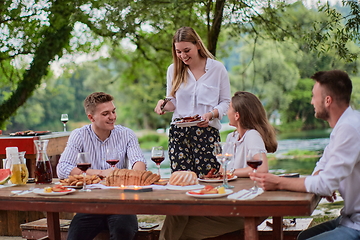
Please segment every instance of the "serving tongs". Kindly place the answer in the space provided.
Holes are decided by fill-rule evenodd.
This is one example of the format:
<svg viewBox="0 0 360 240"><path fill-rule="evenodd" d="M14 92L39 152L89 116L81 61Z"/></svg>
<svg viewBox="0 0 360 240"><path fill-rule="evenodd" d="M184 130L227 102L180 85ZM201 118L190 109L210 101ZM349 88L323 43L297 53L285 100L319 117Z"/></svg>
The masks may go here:
<svg viewBox="0 0 360 240"><path fill-rule="evenodd" d="M168 101L169 103L170 99L171 98L165 98L164 101L160 107L161 110L163 111L164 108Z"/></svg>

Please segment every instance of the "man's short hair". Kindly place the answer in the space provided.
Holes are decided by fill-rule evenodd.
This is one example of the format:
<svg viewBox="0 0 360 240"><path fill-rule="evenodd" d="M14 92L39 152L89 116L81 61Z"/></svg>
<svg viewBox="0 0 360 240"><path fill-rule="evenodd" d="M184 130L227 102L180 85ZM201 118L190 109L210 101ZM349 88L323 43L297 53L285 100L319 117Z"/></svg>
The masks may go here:
<svg viewBox="0 0 360 240"><path fill-rule="evenodd" d="M320 71L314 74L311 78L317 82L322 86L325 87L325 94L330 96L338 102L343 102L349 105L352 91L352 83L347 73L343 71L339 70L331 70L329 71Z"/></svg>
<svg viewBox="0 0 360 240"><path fill-rule="evenodd" d="M102 92L95 92L87 96L83 103L86 114L94 114L96 107L98 104L113 101L113 97L110 95L106 93Z"/></svg>

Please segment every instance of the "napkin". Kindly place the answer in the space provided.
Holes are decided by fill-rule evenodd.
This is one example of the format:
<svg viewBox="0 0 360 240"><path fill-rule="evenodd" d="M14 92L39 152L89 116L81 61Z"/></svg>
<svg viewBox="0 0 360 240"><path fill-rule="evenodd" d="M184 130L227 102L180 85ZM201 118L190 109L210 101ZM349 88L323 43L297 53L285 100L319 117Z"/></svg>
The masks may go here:
<svg viewBox="0 0 360 240"><path fill-rule="evenodd" d="M110 187L103 184L98 183L96 184L92 184L86 185L86 188L93 189L111 189L115 187Z"/></svg>
<svg viewBox="0 0 360 240"><path fill-rule="evenodd" d="M232 194L227 197L228 199L243 200L247 200L252 199L259 195L263 193L265 191L261 188L259 188L257 192L258 193L254 193L250 190L244 189Z"/></svg>
<svg viewBox="0 0 360 240"><path fill-rule="evenodd" d="M22 195L26 194L31 193L35 190L37 190L40 188L36 188L32 189L26 190L20 190L12 191L10 192L14 195Z"/></svg>

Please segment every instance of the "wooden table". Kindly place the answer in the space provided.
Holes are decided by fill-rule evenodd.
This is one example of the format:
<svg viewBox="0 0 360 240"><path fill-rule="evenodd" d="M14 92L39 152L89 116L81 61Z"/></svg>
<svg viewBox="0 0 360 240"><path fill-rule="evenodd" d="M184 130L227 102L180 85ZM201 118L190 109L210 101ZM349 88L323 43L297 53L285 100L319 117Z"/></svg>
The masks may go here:
<svg viewBox="0 0 360 240"><path fill-rule="evenodd" d="M283 216L310 216L321 198L313 194L284 191L267 191L253 199L249 200L230 200L225 197L212 199L200 199L185 195L185 191L163 190L155 190L151 192L135 193L131 193L118 189L97 189L90 192L77 192L62 196L41 196L33 193L17 196L10 196L12 190L28 189L31 185L4 188L0 189L0 209L26 211L30 210L47 212L48 230L48 239L55 240L60 240L59 212L73 212L88 213L111 214L139 214L172 215L223 216L240 216L245 217L245 239L250 240L258 240L256 217L273 216L273 237L277 240L283 240L283 235L282 220ZM254 184L250 179L238 179L230 183L235 186L234 191L238 191L245 188L248 189ZM38 187L44 187L48 185L35 185Z"/></svg>
<svg viewBox="0 0 360 240"><path fill-rule="evenodd" d="M0 159L6 159L6 147L18 147L19 151L26 151L25 157L27 160L27 165L29 172L29 177L34 177L34 174L36 162L36 156L37 152L36 147L34 144L34 140L49 140L47 151L49 158L53 157L52 161L53 171L54 177L56 177L56 171L54 171L58 161L58 157L64 150L66 146L69 136L71 132L54 132L49 134L37 136L18 136L0 135ZM2 161L0 161L1 169L2 167Z"/></svg>

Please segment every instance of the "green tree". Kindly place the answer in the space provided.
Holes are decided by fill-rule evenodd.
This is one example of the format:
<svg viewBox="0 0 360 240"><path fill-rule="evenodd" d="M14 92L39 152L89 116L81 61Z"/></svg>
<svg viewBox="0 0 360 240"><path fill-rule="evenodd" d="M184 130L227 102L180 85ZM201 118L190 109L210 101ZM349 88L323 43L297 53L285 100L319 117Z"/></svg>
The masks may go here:
<svg viewBox="0 0 360 240"><path fill-rule="evenodd" d="M169 54L171 38L175 30L180 26L187 25L194 27L201 36L207 36L205 40L211 52L215 55L217 51L218 41L222 27L232 28L231 35L236 36L245 29L248 30L254 24L262 24L268 33L278 29L278 23L282 16L273 9L280 9L285 7L282 1L263 1L187 0L170 0L166 1L148 0L140 0L136 1L128 0L94 0L86 1L82 0L72 1L68 0L58 1L49 0L28 2L7 0L0 3L0 22L1 26L0 57L0 85L3 90L10 93L2 93L0 97L1 102L0 127L5 127L5 121L15 114L18 108L22 106L40 85L47 73L51 62L62 57L66 53L95 50L107 39L118 45L121 40L127 38L135 45L138 56L149 62L147 66L156 67L164 77L164 64L168 60L159 58L159 53L164 51ZM336 30L345 32L336 44L330 44L328 48L336 48L341 56L349 56L348 60L356 58L357 54L350 54L346 44L352 39L358 39L359 13L359 6L348 1L343 1L351 10L344 29L340 24L342 17L330 8L319 9L324 10L333 17L334 24L330 21L320 31L308 32L316 39L308 38L312 47L317 45L322 46L321 39L330 39L329 35L333 34ZM129 84L145 83L138 76L131 73L139 74L139 68L133 68L137 63L132 62L127 72ZM17 61L22 57L30 58L30 64L25 68L19 68L13 64ZM153 77L158 81L163 81L159 75Z"/></svg>
<svg viewBox="0 0 360 240"><path fill-rule="evenodd" d="M256 44L250 43L245 45L241 48L242 64L238 67L234 69L231 75L231 83L233 91L240 90L250 91L258 96L262 100L268 115L268 117L277 110L287 108L287 107L291 100L286 94L286 92L293 90L297 83L297 80L300 78L298 69L293 59L297 48L296 44L291 42L285 43L277 43L271 40L258 40Z"/></svg>

